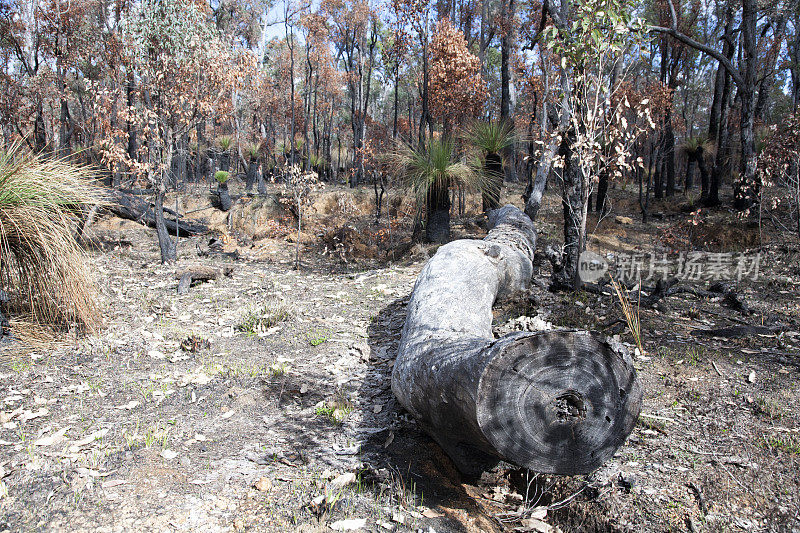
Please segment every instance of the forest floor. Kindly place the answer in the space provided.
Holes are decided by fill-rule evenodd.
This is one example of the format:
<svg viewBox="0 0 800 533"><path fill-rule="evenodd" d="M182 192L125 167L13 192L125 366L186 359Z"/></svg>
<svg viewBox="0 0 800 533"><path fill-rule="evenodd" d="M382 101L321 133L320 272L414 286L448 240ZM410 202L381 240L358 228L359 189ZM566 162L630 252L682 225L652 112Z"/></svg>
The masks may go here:
<svg viewBox="0 0 800 533"><path fill-rule="evenodd" d="M104 321L96 334L84 337L69 333L56 343L8 348L0 361L0 530L111 531L438 531L800 531L800 276L798 243L773 237L763 245L759 280L745 279L735 287L751 309L748 315L725 306L722 298L702 298L683 293L640 310L645 351L634 358L645 391L642 415L632 435L611 461L591 475L566 478L532 474L505 464L477 479L463 479L440 449L393 400L390 377L409 293L432 247L407 245L408 228L372 224L367 191L335 189L322 195L309 212L313 222L302 235L302 268L294 270L294 234L259 217L256 207L228 217L214 210L196 212L221 230L209 256L209 236L180 240L178 266L160 266L154 232L133 222L105 217L92 226L91 266L98 282ZM614 190L617 213L636 220L605 218L593 231L592 250L604 253L650 252L683 241L716 250L737 251L758 246L757 231L722 208L712 212L697 227L672 204L653 207L659 218L642 225L626 192ZM597 329L613 335L621 314L611 294L548 292L548 261L540 261L530 296L497 309L497 333L543 324ZM230 275L191 287L187 294L177 295L176 271L191 265L231 267ZM539 250L559 237L560 205L549 193L541 215ZM735 338L691 335L692 330L745 325L775 326L777 331ZM455 236L483 236L474 215L454 220ZM200 209L209 201L201 193L180 199L182 210ZM234 230L248 216L261 233ZM397 196L388 202L391 214L403 213ZM511 189L509 199L519 205L519 190ZM617 331L625 342L633 341L628 331Z"/></svg>

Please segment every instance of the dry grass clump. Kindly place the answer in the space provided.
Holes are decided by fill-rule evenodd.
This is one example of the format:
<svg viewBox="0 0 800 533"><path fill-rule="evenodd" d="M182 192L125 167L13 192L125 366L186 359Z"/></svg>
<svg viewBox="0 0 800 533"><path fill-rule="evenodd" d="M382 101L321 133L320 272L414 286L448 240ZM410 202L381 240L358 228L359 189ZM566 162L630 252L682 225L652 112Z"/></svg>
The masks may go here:
<svg viewBox="0 0 800 533"><path fill-rule="evenodd" d="M78 213L83 206L104 203L102 189L96 185L94 173L90 169L57 159L47 159L25 152L18 142L7 148L0 148L0 288L8 295L7 311L41 325L67 325L75 323L84 329L91 330L96 323L97 317L95 290L86 263L85 253L76 241L74 231Z"/></svg>
<svg viewBox="0 0 800 533"><path fill-rule="evenodd" d="M619 282L612 278L611 283L620 304L626 322L640 354L644 355L644 348L642 340L640 315L641 289L639 291L636 308L634 309L628 295L623 295L623 289Z"/></svg>

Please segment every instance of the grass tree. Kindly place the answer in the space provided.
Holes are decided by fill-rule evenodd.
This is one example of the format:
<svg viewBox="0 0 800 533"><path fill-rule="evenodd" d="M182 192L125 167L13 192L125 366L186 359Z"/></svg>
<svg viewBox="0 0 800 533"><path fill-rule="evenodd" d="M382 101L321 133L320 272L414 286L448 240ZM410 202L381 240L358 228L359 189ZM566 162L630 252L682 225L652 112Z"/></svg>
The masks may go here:
<svg viewBox="0 0 800 533"><path fill-rule="evenodd" d="M701 201L704 202L708 199L709 193L709 175L706 163L706 158L713 154L714 147L712 143L702 136L693 136L687 138L678 150L685 155L687 159L687 163L685 183L685 191L687 192L693 185L692 177L695 163L699 169L701 180Z"/></svg>
<svg viewBox="0 0 800 533"><path fill-rule="evenodd" d="M247 192L251 191L258 178L258 173L260 150L260 144L252 144L247 147L245 151L248 159L247 163L246 186L245 188Z"/></svg>
<svg viewBox="0 0 800 533"><path fill-rule="evenodd" d="M232 204L227 182L230 175L228 171L220 170L215 173L215 178L218 184L218 188L217 192L220 206L220 210L228 212L231 208Z"/></svg>
<svg viewBox="0 0 800 533"><path fill-rule="evenodd" d="M484 213L500 207L499 201L503 182L503 153L506 148L514 144L515 138L513 129L508 122L496 121L487 122L479 121L474 123L466 130L465 139L472 146L481 152L482 160L482 166L485 177L485 185L482 192L482 202Z"/></svg>
<svg viewBox="0 0 800 533"><path fill-rule="evenodd" d="M399 178L411 188L417 200L418 209L424 206L425 218L425 241L435 243L446 243L450 237L450 188L459 188L485 190L486 182L484 175L471 164L458 157L452 140L432 138L425 143L412 148L404 144L394 155L394 167Z"/></svg>
<svg viewBox="0 0 800 533"><path fill-rule="evenodd" d="M22 151L18 143L0 150L0 289L8 295L10 310L15 314L30 318L35 324L76 324L90 330L96 322L97 314L94 297L94 287L84 253L73 234L77 220L76 214L83 206L103 204L103 190L95 185L93 171L61 160L43 159Z"/></svg>
<svg viewBox="0 0 800 533"><path fill-rule="evenodd" d="M230 171L230 162L232 150L234 145L234 141L232 137L227 135L224 135L217 138L217 143L219 151L219 155L218 159L219 169L223 171Z"/></svg>
<svg viewBox="0 0 800 533"><path fill-rule="evenodd" d="M316 154L312 153L308 157L308 165L311 170L319 175L323 175L324 170L325 160L320 156Z"/></svg>

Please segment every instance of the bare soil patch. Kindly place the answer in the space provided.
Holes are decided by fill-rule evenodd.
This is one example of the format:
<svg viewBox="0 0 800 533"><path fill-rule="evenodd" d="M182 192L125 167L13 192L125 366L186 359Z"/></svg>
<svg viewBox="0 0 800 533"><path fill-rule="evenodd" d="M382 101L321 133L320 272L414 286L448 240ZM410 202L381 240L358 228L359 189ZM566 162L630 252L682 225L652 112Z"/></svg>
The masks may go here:
<svg viewBox="0 0 800 533"><path fill-rule="evenodd" d="M215 228L215 244L207 236L180 240L178 266L159 266L154 232L133 222L106 217L94 226L92 264L100 284L104 323L97 335L78 339L68 334L50 347L10 351L0 358L0 479L0 529L11 531L322 531L354 525L366 531L537 531L533 516L563 531L792 531L800 529L800 392L800 317L796 242L771 237L762 252L761 279L737 285L753 312L747 316L725 306L721 298L669 297L641 312L646 352L635 359L645 390L644 412L632 436L611 461L593 475L564 478L532 474L505 464L475 480L462 478L444 453L398 407L390 391L390 376L408 298L419 270L434 248L410 245L411 217L401 201L388 200L392 223L375 222L368 191L335 190L318 199L303 244L303 268L294 271L291 220L282 222L271 200L250 198L231 214L195 212ZM497 308L497 333L548 322L554 326L592 328L614 335L621 314L612 297L592 293L552 294L541 281L529 294ZM665 230L686 220L687 214L669 215L655 223L622 225L609 216L598 224L590 247L602 253L668 249ZM186 294L177 295L176 271L192 265L232 270L230 275L192 285ZM697 337L691 331L744 324L778 326L776 333L735 338ZM559 239L559 199L547 194L539 224L541 247ZM479 219L470 206L454 223L455 237L483 236ZM208 198L200 191L179 199L181 211L202 208ZM353 230L340 232L350 249L337 249L329 233L350 224ZM543 259L536 279L546 281L550 267ZM519 205L518 190L511 188L509 199ZM616 332L626 343L632 340L625 329Z"/></svg>

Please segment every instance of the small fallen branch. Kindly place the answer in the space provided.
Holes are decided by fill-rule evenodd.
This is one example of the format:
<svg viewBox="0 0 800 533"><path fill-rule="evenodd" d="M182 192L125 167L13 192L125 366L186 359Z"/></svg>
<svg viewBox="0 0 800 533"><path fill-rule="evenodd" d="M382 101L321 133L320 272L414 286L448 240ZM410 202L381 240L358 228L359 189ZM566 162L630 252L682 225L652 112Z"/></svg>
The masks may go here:
<svg viewBox="0 0 800 533"><path fill-rule="evenodd" d="M175 278L180 280L177 289L177 294L184 294L188 293L190 286L196 283L205 282L219 279L224 276L227 277L231 276L234 270L234 267L226 267L222 270L217 268L201 266L196 266L176 272Z"/></svg>
<svg viewBox="0 0 800 533"><path fill-rule="evenodd" d="M635 312L627 294L623 295L620 285L612 278L611 282L616 294L624 315L626 323L639 350L639 354L642 355L645 353L641 334L640 309L641 297L641 290L638 295Z"/></svg>

